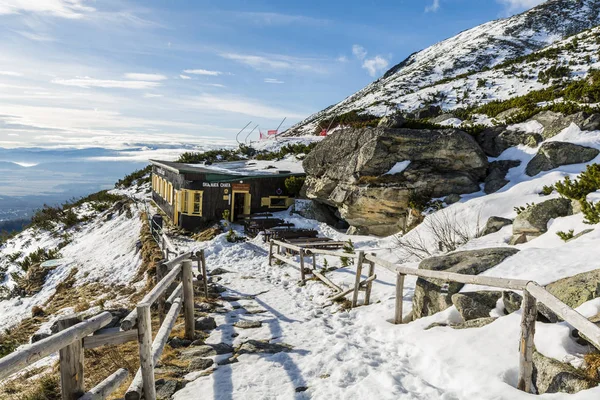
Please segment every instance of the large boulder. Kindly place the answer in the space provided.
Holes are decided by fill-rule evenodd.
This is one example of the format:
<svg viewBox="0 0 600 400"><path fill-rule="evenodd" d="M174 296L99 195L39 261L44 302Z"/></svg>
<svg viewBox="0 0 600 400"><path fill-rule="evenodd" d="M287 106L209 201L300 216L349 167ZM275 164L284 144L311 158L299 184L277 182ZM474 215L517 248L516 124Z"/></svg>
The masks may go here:
<svg viewBox="0 0 600 400"><path fill-rule="evenodd" d="M432 105L424 106L414 111L410 114L408 116L416 120L432 118L436 117L442 114L442 110L440 106Z"/></svg>
<svg viewBox="0 0 600 400"><path fill-rule="evenodd" d="M477 275L497 265L509 257L517 253L517 249L506 247L502 248L491 248L456 252L423 260L418 267L422 269L451 272L470 275ZM452 305L452 296L460 291L465 284L454 282L447 282L437 279L428 279L418 278L413 299L413 319L435 314L446 309Z"/></svg>
<svg viewBox="0 0 600 400"><path fill-rule="evenodd" d="M491 216L488 220L482 232L482 236L494 233L499 231L505 226L513 224L513 220L495 216Z"/></svg>
<svg viewBox="0 0 600 400"><path fill-rule="evenodd" d="M428 130L373 128L347 129L325 138L302 162L307 175L304 190L307 197L338 208L342 218L361 233L385 236L404 230L412 199L419 198L443 197L451 194L462 194L480 191L479 182L485 177L488 163L485 155L471 136L457 129ZM397 172L390 172L394 166Z"/></svg>
<svg viewBox="0 0 600 400"><path fill-rule="evenodd" d="M395 113L390 115L382 117L378 125L378 127L389 128L393 129L394 128L400 128L405 124L406 120L402 113Z"/></svg>
<svg viewBox="0 0 600 400"><path fill-rule="evenodd" d="M510 182L505 178L507 173L508 173L509 169L519 166L521 162L517 160L499 160L499 161L490 162L488 175L485 180L484 192L487 194L493 193L499 190L507 184Z"/></svg>
<svg viewBox="0 0 600 400"><path fill-rule="evenodd" d="M545 356L534 350L533 357L533 381L538 393L538 394L553 393L559 393L559 392L572 394L577 392L595 387L597 383L587 378L583 371L577 369L570 365Z"/></svg>
<svg viewBox="0 0 600 400"><path fill-rule="evenodd" d="M508 148L520 145L525 145L531 147L536 147L539 143L543 141L543 137L539 134L526 132L516 129L509 129L505 126L495 126L486 129L478 135L477 140L482 149L488 156L497 157Z"/></svg>
<svg viewBox="0 0 600 400"><path fill-rule="evenodd" d="M529 176L534 176L543 171L548 171L563 165L585 163L591 161L600 153L598 149L583 146L566 142L547 142L542 145L533 159L531 159L526 168L526 174Z"/></svg>
<svg viewBox="0 0 600 400"><path fill-rule="evenodd" d="M562 113L550 111L542 111L531 118L530 121L536 121L544 127L542 134L544 140L555 136L562 131L567 128L572 124L575 124L583 130L594 130L598 128L598 117L584 112L580 112L566 116Z"/></svg>
<svg viewBox="0 0 600 400"><path fill-rule="evenodd" d="M596 113L594 113L587 117L580 126L581 129L585 131L593 131L600 130L600 114Z"/></svg>
<svg viewBox="0 0 600 400"><path fill-rule="evenodd" d="M490 312L495 309L498 301L502 296L502 292L498 291L480 291L478 292L456 293L450 298L453 304L457 309L464 321L467 321L482 318L490 317Z"/></svg>
<svg viewBox="0 0 600 400"><path fill-rule="evenodd" d="M547 225L550 220L555 218L568 216L573 214L573 208L570 200L563 198L558 198L545 201L541 203L535 204L529 206L517 216L513 222L513 237L510 242L517 243L518 239L526 236L527 241L541 235L547 231Z"/></svg>
<svg viewBox="0 0 600 400"><path fill-rule="evenodd" d="M546 290L570 307L575 308L590 300L600 297L600 269L590 271L578 274L570 277L564 278L546 285ZM559 320L548 308L540 304L538 311L552 322Z"/></svg>

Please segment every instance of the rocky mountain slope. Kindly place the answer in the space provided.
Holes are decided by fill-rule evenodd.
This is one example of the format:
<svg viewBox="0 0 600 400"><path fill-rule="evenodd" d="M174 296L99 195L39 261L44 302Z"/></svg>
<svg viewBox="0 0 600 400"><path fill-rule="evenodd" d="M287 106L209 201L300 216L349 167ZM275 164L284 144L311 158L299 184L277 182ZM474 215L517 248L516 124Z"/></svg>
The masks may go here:
<svg viewBox="0 0 600 400"><path fill-rule="evenodd" d="M396 108L413 110L424 104L439 104L448 108L513 97L541 86L535 69L523 69L516 65L508 65L504 68L488 71L488 69L501 66L507 62L543 49L568 37L594 27L600 23L600 2L596 0L551 0L517 16L490 22L466 31L412 55L388 71L384 76L350 97L318 113L312 115L282 134L288 136L298 136L314 134L316 130L326 128L331 118L353 111L381 116ZM486 84L478 80L496 77L508 79L501 87ZM465 75L481 72L481 77L469 77ZM456 77L464 77L468 82L462 82ZM598 62L594 53L594 59L587 63Z"/></svg>

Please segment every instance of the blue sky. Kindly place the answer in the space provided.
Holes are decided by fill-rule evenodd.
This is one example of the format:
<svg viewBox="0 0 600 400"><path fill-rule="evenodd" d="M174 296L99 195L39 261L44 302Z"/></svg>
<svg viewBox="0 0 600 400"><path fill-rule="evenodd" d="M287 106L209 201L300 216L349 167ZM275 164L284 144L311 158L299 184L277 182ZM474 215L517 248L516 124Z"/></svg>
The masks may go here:
<svg viewBox="0 0 600 400"><path fill-rule="evenodd" d="M359 90L412 53L478 24L519 12L544 0L463 0L299 1L233 0L229 1L181 0L0 0L0 147L51 146L123 148L138 144L150 146L179 143L218 143L224 139L229 140L249 121L263 130L274 129L285 116L285 127Z"/></svg>

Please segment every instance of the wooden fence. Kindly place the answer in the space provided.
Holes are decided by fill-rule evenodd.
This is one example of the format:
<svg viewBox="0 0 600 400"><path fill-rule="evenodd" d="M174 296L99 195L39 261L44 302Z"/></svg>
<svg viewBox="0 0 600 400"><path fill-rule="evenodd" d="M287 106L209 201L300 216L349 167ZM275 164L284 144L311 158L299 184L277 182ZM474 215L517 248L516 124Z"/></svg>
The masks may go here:
<svg viewBox="0 0 600 400"><path fill-rule="evenodd" d="M157 283L137 305L135 309L122 320L120 327L103 329L113 318L110 312L104 312L84 321L77 318L69 318L58 321L59 332L47 338L16 351L0 360L0 381L6 379L54 353L59 352L59 362L62 400L94 400L105 399L119 387L129 375L129 371L121 368L88 392L84 391L84 349L110 345L117 345L137 340L139 348L140 366L126 394L126 400L139 399L143 396L145 400L156 400L154 368L163 351L165 345L182 308L185 322L185 337L193 341L195 334L193 273L192 269L193 261L197 261L199 273L202 277L205 296L208 296L207 275L204 250L195 253L187 252L171 260L160 263L157 268ZM151 306L157 304L161 325L153 340L151 321ZM167 306L169 311L163 312Z"/></svg>
<svg viewBox="0 0 600 400"><path fill-rule="evenodd" d="M573 309L558 299L536 282L528 280L509 279L476 275L467 275L449 272L409 268L398 265L361 251L354 255L341 252L326 251L304 248L277 241L270 241L269 262L271 266L273 258L301 269L301 280L305 279L302 269L304 263L303 258L308 255L321 254L339 257L353 257L357 263L357 270L354 288L344 291L339 290L331 299L340 298L353 292L352 306L357 307L358 292L363 288L366 292L364 304L369 304L372 280L377 279L374 273L376 264L396 274L396 291L394 324L403 324L403 308L404 278L408 275L428 279L438 279L444 282L453 282L498 288L505 290L517 290L523 293L521 328L519 347L520 351L518 389L532 394L533 356L534 346L535 324L537 317L537 302L542 303L561 318L575 328L589 341L600 350L600 328ZM301 256L299 264L287 257L281 255L281 249L288 249L288 254ZM369 265L368 279L361 282L362 268L365 263ZM313 257L312 269L317 268Z"/></svg>

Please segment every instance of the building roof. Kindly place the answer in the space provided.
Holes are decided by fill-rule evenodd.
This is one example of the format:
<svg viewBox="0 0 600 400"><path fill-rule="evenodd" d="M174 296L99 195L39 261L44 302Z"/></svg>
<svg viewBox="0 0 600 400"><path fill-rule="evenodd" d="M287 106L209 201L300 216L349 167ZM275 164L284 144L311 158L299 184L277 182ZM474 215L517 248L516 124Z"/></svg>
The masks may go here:
<svg viewBox="0 0 600 400"><path fill-rule="evenodd" d="M230 162L215 163L207 165L203 164L192 164L155 160L149 160L152 164L169 170L173 172L180 173L207 174L207 180L216 181L237 180L241 178L261 178L277 176L285 176L304 175L304 171L300 162L296 161L274 161L246 160Z"/></svg>

